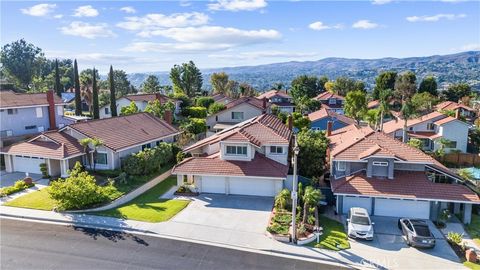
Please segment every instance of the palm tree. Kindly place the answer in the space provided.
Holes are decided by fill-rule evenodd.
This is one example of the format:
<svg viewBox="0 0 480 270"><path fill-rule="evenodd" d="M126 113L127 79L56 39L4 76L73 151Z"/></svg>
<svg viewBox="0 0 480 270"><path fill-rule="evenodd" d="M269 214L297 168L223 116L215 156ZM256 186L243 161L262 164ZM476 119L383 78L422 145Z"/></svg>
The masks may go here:
<svg viewBox="0 0 480 270"><path fill-rule="evenodd" d="M290 200L291 195L289 190L288 189L284 189L280 191L275 198L275 205L277 209L286 209L286 207Z"/></svg>
<svg viewBox="0 0 480 270"><path fill-rule="evenodd" d="M89 145L91 142L92 141L91 138L84 138L79 140L80 145L83 147L85 155L86 155L87 163L90 167L91 162L90 161L89 149Z"/></svg>
<svg viewBox="0 0 480 270"><path fill-rule="evenodd" d="M303 219L302 221L304 225L307 221L308 210L310 206L316 206L319 201L324 198L324 197L320 190L316 189L311 186L307 186L305 189L303 197L304 205L303 209L304 207Z"/></svg>
<svg viewBox="0 0 480 270"><path fill-rule="evenodd" d="M94 148L93 155L93 171L95 172L96 169L97 157L98 152L97 151L98 147L100 147L104 145L102 140L101 142L101 140L97 138L93 138L92 140L91 138L91 142Z"/></svg>
<svg viewBox="0 0 480 270"><path fill-rule="evenodd" d="M402 140L405 144L408 140L407 131L408 126L407 121L414 118L418 115L415 108L411 102L410 100L406 100L403 104L401 110L401 114L404 120L403 133Z"/></svg>
<svg viewBox="0 0 480 270"><path fill-rule="evenodd" d="M393 91L390 89L381 89L379 93L379 100L380 120L380 131L383 131L383 125L385 112L389 111L390 110L390 106L389 104L392 94L393 96Z"/></svg>

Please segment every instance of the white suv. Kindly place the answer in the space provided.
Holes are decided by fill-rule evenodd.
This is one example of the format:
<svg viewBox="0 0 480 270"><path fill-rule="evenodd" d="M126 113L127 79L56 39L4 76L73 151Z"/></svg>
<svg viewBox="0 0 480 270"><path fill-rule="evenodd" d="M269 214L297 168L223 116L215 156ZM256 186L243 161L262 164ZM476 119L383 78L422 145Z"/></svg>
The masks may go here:
<svg viewBox="0 0 480 270"><path fill-rule="evenodd" d="M359 238L369 240L373 240L373 236L374 232L373 227L374 223L371 222L369 215L366 209L357 207L352 207L349 211L347 221L347 233L349 237L354 238Z"/></svg>

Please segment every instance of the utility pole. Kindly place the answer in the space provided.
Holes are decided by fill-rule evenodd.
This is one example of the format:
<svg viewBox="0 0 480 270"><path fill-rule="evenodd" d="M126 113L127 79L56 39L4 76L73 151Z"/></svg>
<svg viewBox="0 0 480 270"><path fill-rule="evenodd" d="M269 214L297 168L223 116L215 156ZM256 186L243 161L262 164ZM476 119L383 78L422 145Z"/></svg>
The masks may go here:
<svg viewBox="0 0 480 270"><path fill-rule="evenodd" d="M296 217L297 199L298 195L297 194L298 181L297 176L297 157L299 153L299 149L296 137L296 135L294 135L294 155L292 159L293 167L293 184L291 196L292 200L292 242L295 243L297 242L296 237Z"/></svg>

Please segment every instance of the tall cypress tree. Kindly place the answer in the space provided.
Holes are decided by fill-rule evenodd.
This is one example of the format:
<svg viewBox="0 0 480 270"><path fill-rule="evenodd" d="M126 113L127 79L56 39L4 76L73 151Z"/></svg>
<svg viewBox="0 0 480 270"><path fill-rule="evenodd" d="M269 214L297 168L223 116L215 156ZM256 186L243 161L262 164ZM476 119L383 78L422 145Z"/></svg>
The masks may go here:
<svg viewBox="0 0 480 270"><path fill-rule="evenodd" d="M113 67L111 65L110 67L109 77L110 91L110 105L111 113L112 117L118 116L117 115L116 96L114 81Z"/></svg>
<svg viewBox="0 0 480 270"><path fill-rule="evenodd" d="M93 119L99 119L99 105L98 92L96 78L96 71L94 67L93 69L93 76L92 85L93 83L92 90L93 111Z"/></svg>
<svg viewBox="0 0 480 270"><path fill-rule="evenodd" d="M75 115L80 116L82 115L81 101L81 97L80 86L78 69L77 62L75 58L74 63L74 75L75 95Z"/></svg>
<svg viewBox="0 0 480 270"><path fill-rule="evenodd" d="M56 59L55 62L55 82L54 89L56 93L61 98L62 88L60 81L60 77L58 63L58 59Z"/></svg>

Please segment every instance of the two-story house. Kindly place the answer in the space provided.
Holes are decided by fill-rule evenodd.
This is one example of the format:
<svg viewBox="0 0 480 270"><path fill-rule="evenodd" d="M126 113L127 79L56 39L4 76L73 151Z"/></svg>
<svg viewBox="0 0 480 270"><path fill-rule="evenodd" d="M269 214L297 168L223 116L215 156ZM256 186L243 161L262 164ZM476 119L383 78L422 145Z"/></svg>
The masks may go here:
<svg viewBox="0 0 480 270"><path fill-rule="evenodd" d="M214 114L208 116L206 120L207 129L211 132L218 132L234 125L262 114L270 112L270 104L265 100L260 100L254 97L243 97L236 100L234 100L225 104L225 109Z"/></svg>
<svg viewBox="0 0 480 270"><path fill-rule="evenodd" d="M214 94L212 97L214 101L215 102L219 103L226 104L232 101L233 101L233 99L221 93L217 93L219 94Z"/></svg>
<svg viewBox="0 0 480 270"><path fill-rule="evenodd" d="M343 106L344 104L344 97L341 96L333 93L328 92L324 92L313 98L314 99L320 101L323 107L327 109L335 112L339 114L344 114Z"/></svg>
<svg viewBox="0 0 480 270"><path fill-rule="evenodd" d="M93 158L93 145L89 146L86 153L84 148L80 145L79 140L86 138L96 138L102 141L103 145L97 148L96 163L96 168L100 170L113 170L121 167L121 159L146 148L154 147L161 142L173 142L180 132L171 125L172 116L166 116L166 121L158 118L148 113L139 113L130 115L80 122L69 125L57 131L45 132L35 138L3 148L0 153L4 155L6 172L16 172L41 173L39 164L46 163L49 175L67 177L69 169L73 168L76 162L80 161L84 166L89 167Z"/></svg>
<svg viewBox="0 0 480 270"><path fill-rule="evenodd" d="M150 101L159 100L162 105L170 101L174 103L175 107L174 114L179 114L181 109L180 105L182 104L180 100L173 99L167 96L163 95L159 93L154 93L150 94L136 94L124 96L116 100L117 104L117 115L120 115L121 109L130 105L132 101L137 105L139 111L142 112L144 111ZM111 117L111 111L110 104L108 104L102 107L101 107L99 111L101 119Z"/></svg>
<svg viewBox="0 0 480 270"><path fill-rule="evenodd" d="M445 101L435 106L436 111L455 111L455 114L465 118L467 120L471 122L475 119L476 115L476 110L468 106L451 101Z"/></svg>
<svg viewBox="0 0 480 270"><path fill-rule="evenodd" d="M332 130L336 130L355 123L355 120L346 116L342 114L339 114L331 110L325 108L321 108L320 110L308 114L308 117L311 122L310 126L312 130L327 130L327 122L332 122Z"/></svg>
<svg viewBox="0 0 480 270"><path fill-rule="evenodd" d="M177 176L177 182L179 186L185 183L194 184L199 192L210 193L264 196L275 196L284 186L288 171L288 155L292 132L282 121L275 116L268 114L263 114L217 133L186 148L184 152L192 154L192 157L186 159L172 168L172 173Z"/></svg>
<svg viewBox="0 0 480 270"><path fill-rule="evenodd" d="M21 93L16 93L12 91L0 91L0 107L1 139L2 143L14 142L45 131L60 128L72 122L64 118L64 104L61 98L55 95L53 91L49 91L45 93L35 93L31 94Z"/></svg>
<svg viewBox="0 0 480 270"><path fill-rule="evenodd" d="M445 152L449 152L453 150L458 150L466 153L468 140L468 124L460 120L435 111L417 118L407 120L407 133L408 139L412 138L416 138L422 141L424 150L431 151L435 151L442 147L442 143L441 138L448 140L448 145L444 145ZM398 139L402 139L403 135L404 120L399 117L383 124L383 131L390 136Z"/></svg>
<svg viewBox="0 0 480 270"><path fill-rule="evenodd" d="M375 131L368 127L359 127L354 124L335 131L326 130L330 143L328 161L330 168L330 182L333 193L336 197L336 211L340 214L346 214L351 207L363 207L372 215L398 217L406 217L436 220L443 209L449 209L453 213L458 214L462 213L463 223L471 223L472 204L480 204L480 199L478 195L463 184L463 180L457 175L430 156L421 151L382 133Z"/></svg>
<svg viewBox="0 0 480 270"><path fill-rule="evenodd" d="M276 106L279 110L281 112L287 113L291 113L295 111L295 106L292 101L293 100L291 96L285 91L279 90L270 90L256 97L258 98L256 99L263 100L265 97L269 103Z"/></svg>

